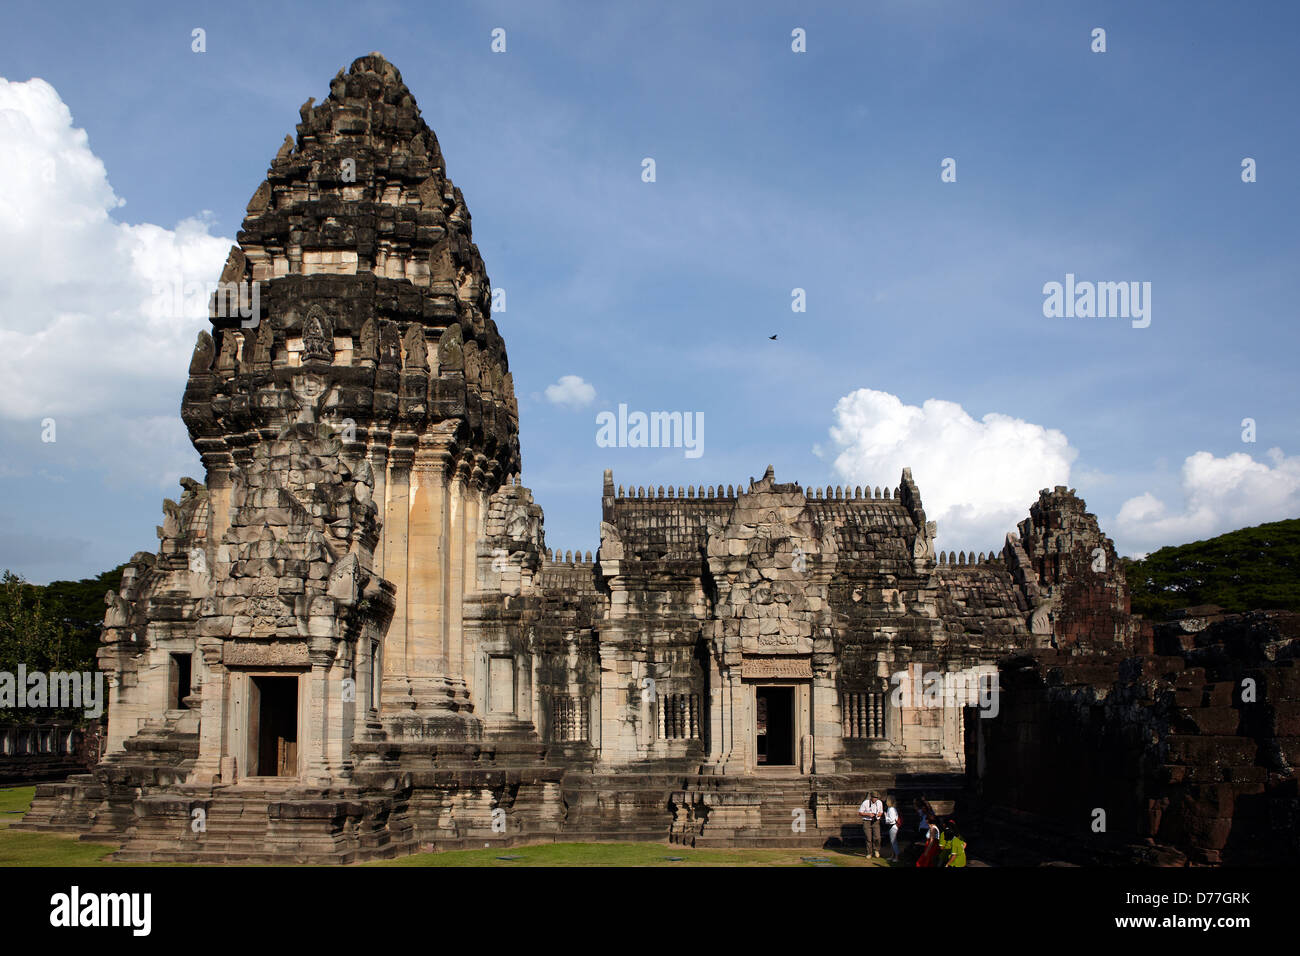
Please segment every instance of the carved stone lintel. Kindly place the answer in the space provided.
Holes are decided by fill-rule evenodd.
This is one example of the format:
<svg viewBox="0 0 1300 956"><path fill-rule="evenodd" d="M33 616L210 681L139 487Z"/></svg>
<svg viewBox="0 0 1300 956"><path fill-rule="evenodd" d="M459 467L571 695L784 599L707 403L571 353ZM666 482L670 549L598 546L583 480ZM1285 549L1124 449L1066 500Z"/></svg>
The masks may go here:
<svg viewBox="0 0 1300 956"><path fill-rule="evenodd" d="M254 641L233 640L225 642L223 649L222 662L225 666L309 666L308 648L300 642L280 641Z"/></svg>

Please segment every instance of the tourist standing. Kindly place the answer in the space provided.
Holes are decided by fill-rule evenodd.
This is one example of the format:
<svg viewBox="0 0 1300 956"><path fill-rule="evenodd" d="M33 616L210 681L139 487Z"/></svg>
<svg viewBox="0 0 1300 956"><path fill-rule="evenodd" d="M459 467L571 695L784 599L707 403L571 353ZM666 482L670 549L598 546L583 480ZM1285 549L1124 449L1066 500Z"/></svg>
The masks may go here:
<svg viewBox="0 0 1300 956"><path fill-rule="evenodd" d="M901 817L892 797L886 797L886 809L884 817L884 822L892 850L892 862L898 862L899 854L897 838L900 829Z"/></svg>
<svg viewBox="0 0 1300 956"><path fill-rule="evenodd" d="M947 851L947 861L945 865L951 867L966 867L966 845L960 834L954 821L949 819L943 833L944 845Z"/></svg>
<svg viewBox="0 0 1300 956"><path fill-rule="evenodd" d="M862 819L868 855L874 858L880 857L879 849L880 845L880 822L884 814L884 806L874 791L869 793L858 809L859 814Z"/></svg>

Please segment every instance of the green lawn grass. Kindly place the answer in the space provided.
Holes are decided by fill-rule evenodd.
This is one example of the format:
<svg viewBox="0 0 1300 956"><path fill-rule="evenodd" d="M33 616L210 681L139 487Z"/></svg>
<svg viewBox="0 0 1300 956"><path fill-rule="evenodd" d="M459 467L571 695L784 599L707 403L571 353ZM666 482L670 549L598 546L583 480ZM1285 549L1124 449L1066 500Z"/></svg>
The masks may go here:
<svg viewBox="0 0 1300 956"><path fill-rule="evenodd" d="M390 860L363 864L369 866L463 867L494 866L510 867L585 866L681 867L686 866L818 866L803 859L827 861L821 865L842 866L888 866L884 860L868 858L863 850L799 849L697 849L654 843L558 843L516 847L422 853ZM501 857L517 857L505 861Z"/></svg>
<svg viewBox="0 0 1300 956"><path fill-rule="evenodd" d="M32 786L0 788L0 867L43 866L63 866L84 867L110 865L104 858L116 848L110 845L78 842L74 837L64 835L8 831L9 824L19 821L30 805L36 789Z"/></svg>
<svg viewBox="0 0 1300 956"><path fill-rule="evenodd" d="M370 866L495 867L602 866L644 867L723 866L888 866L884 860L868 858L862 849L694 849L656 843L558 843L506 848L493 848L423 853L360 865ZM49 833L10 832L6 828L27 810L34 795L34 787L0 788L0 867L35 866L119 866L106 858L115 848L110 845L78 842L74 836Z"/></svg>
<svg viewBox="0 0 1300 956"><path fill-rule="evenodd" d="M102 844L78 842L74 836L26 832L11 832L0 829L0 867L92 867L117 865L106 859L106 855L116 850L115 846Z"/></svg>
<svg viewBox="0 0 1300 956"><path fill-rule="evenodd" d="M23 787L0 787L0 829L5 828L11 823L21 819L21 815L26 812L34 796L35 786L25 786Z"/></svg>

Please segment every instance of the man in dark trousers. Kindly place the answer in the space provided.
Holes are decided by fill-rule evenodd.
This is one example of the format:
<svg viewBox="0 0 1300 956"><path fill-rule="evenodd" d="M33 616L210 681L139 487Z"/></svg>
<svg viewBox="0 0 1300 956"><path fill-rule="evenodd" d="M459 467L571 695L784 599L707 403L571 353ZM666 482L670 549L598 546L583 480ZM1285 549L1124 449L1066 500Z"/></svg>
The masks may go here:
<svg viewBox="0 0 1300 956"><path fill-rule="evenodd" d="M875 858L879 857L880 840L881 836L880 821L884 813L884 806L874 791L869 793L858 809L859 814L862 819L868 855Z"/></svg>

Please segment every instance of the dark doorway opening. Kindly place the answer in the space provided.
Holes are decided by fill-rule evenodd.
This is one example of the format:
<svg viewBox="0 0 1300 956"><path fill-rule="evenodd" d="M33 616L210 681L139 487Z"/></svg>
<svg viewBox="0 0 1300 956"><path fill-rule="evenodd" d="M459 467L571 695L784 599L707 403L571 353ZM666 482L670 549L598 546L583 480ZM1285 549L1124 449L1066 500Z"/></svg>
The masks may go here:
<svg viewBox="0 0 1300 956"><path fill-rule="evenodd" d="M757 762L759 766L792 766L794 762L794 687L758 687L756 691Z"/></svg>
<svg viewBox="0 0 1300 956"><path fill-rule="evenodd" d="M174 710L188 707L185 701L191 692L191 655L187 653L172 653L170 657L169 690L169 707Z"/></svg>
<svg viewBox="0 0 1300 956"><path fill-rule="evenodd" d="M250 742L253 746L254 765L249 776L297 776L298 682L297 677L252 677L251 681L250 720Z"/></svg>

